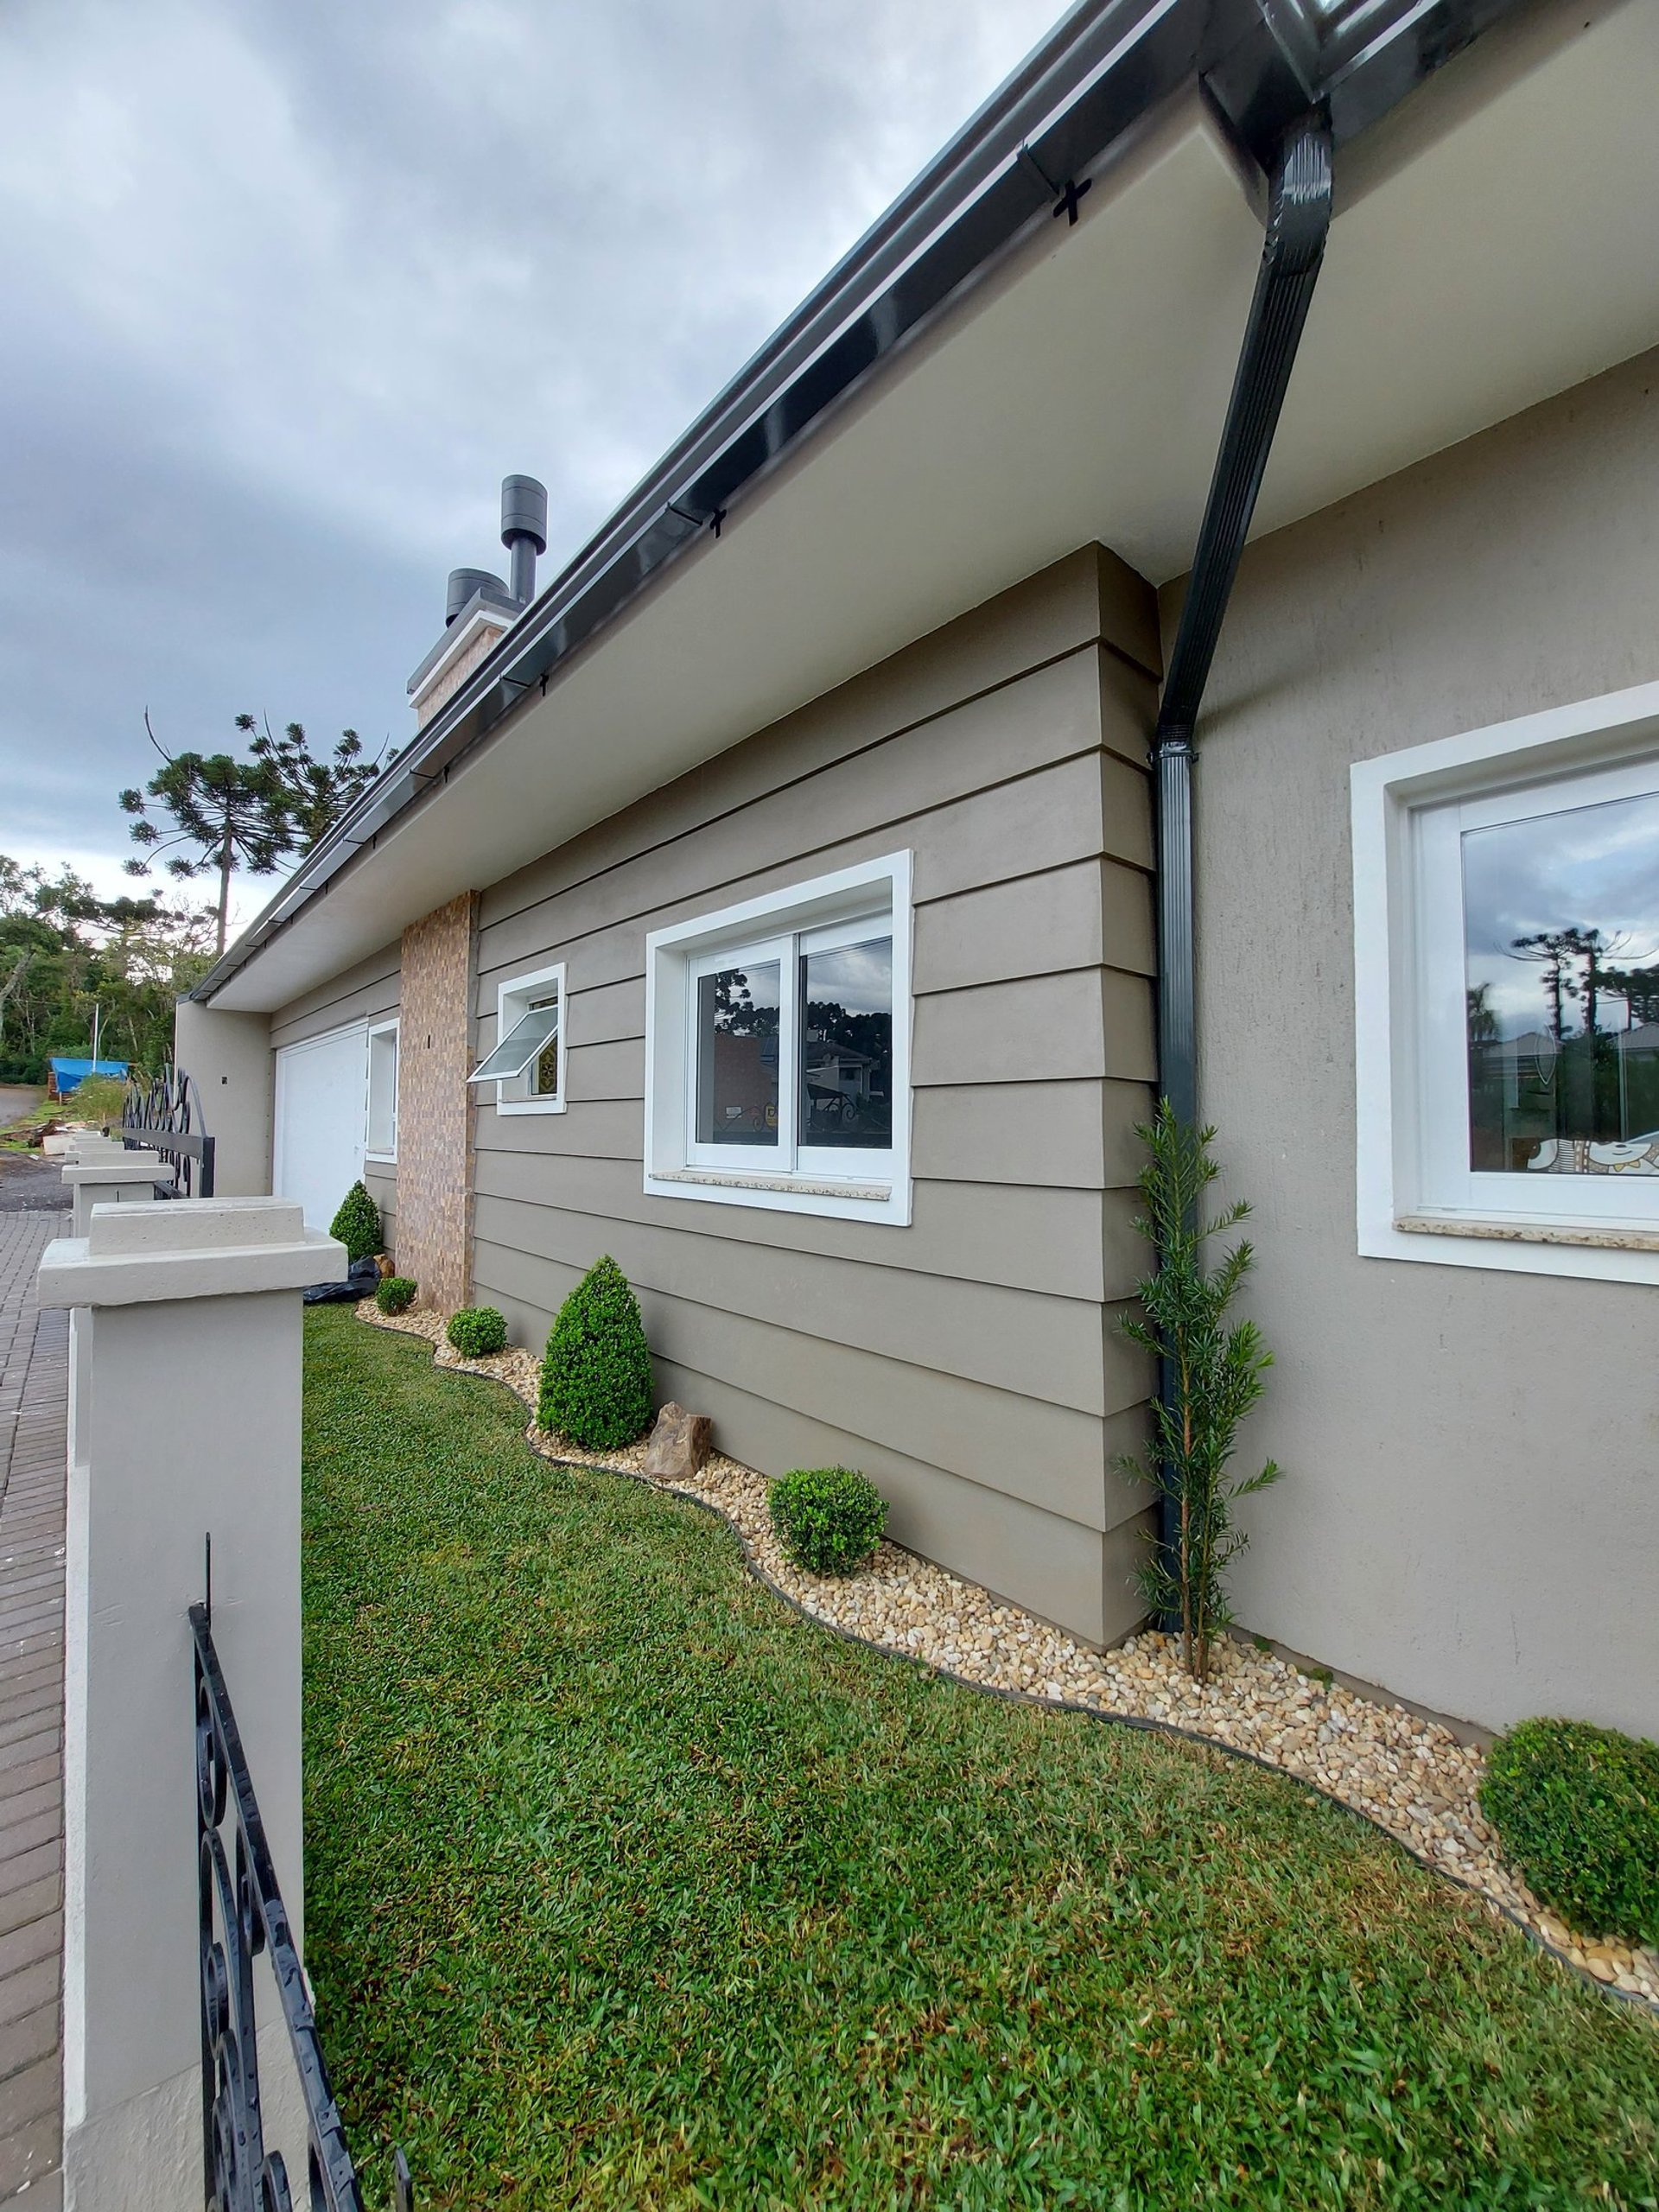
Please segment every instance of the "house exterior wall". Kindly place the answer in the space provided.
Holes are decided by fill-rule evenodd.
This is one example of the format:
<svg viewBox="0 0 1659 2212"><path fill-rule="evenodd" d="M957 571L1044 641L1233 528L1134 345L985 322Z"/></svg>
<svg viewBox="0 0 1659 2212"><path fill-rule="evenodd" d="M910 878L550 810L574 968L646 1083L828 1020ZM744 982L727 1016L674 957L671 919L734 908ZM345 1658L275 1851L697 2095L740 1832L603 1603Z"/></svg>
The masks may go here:
<svg viewBox="0 0 1659 2212"><path fill-rule="evenodd" d="M1141 1614L1132 1581L1144 1510L1111 1459L1139 1441L1148 1376L1113 1326L1143 1259L1129 1225L1136 1154L1130 1127L1147 1112L1153 1069L1151 836L1145 747L1155 703L1152 594L1110 556L1093 548L1044 573L482 894L475 998L480 1054L495 1041L498 986L518 974L563 961L568 988L566 1112L505 1117L487 1101L478 1111L474 1294L507 1313L516 1340L538 1347L562 1300L600 1255L612 1253L639 1291L662 1394L714 1415L721 1446L767 1472L836 1461L863 1466L892 1501L894 1536L1096 1641L1122 1635ZM862 1224L643 1194L645 932L903 848L914 852L913 1224ZM400 1137L405 1224L413 1156L406 1120ZM405 1069L414 1025L405 948Z"/></svg>
<svg viewBox="0 0 1659 2212"><path fill-rule="evenodd" d="M270 1040L272 1052L360 1020L372 1022L398 1015L400 1001L400 947L396 942L274 1013L270 1018ZM380 1209L387 1249L395 1252L397 1244L397 1172L394 1164L371 1160L365 1165L364 1181ZM267 1139L267 1173L269 1177L269 1142Z"/></svg>
<svg viewBox="0 0 1659 2212"><path fill-rule="evenodd" d="M214 1139L214 1196L268 1195L270 1191L272 1129L272 1056L270 1019L265 1014L215 1010L186 998L177 1001L175 1022L175 1065L192 1077L200 1104L204 1132Z"/></svg>
<svg viewBox="0 0 1659 2212"><path fill-rule="evenodd" d="M1494 1726L1548 1711L1659 1734L1659 1304L1646 1287L1364 1258L1356 1252L1351 762L1659 677L1659 356L1649 354L1255 545L1246 556L1214 669L1201 736L1197 841L1202 1111L1218 1123L1227 1192L1252 1199L1259 1263L1247 1298L1278 1358L1248 1450L1281 1460L1285 1481L1249 1504L1252 1547L1233 1575L1239 1617L1252 1628L1430 1707Z"/></svg>
<svg viewBox="0 0 1659 2212"><path fill-rule="evenodd" d="M398 1062L398 1203L396 1264L418 1283L417 1304L448 1313L470 1302L474 1106L467 1079L473 1065L470 1007L474 970L477 899L467 893L405 929L401 949L402 1003Z"/></svg>

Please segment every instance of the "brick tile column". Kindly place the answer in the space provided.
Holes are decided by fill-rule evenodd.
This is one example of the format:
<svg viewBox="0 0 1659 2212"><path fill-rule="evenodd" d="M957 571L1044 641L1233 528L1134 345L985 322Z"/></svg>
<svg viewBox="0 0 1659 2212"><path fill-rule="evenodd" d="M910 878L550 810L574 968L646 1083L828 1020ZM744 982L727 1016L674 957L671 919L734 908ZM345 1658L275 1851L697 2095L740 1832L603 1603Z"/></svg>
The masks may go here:
<svg viewBox="0 0 1659 2212"><path fill-rule="evenodd" d="M471 1283L474 1103L467 1082L473 1063L472 1004L475 976L477 899L469 892L411 925L403 934L399 1046L397 1266L418 1283L418 1305L447 1313L469 1302Z"/></svg>

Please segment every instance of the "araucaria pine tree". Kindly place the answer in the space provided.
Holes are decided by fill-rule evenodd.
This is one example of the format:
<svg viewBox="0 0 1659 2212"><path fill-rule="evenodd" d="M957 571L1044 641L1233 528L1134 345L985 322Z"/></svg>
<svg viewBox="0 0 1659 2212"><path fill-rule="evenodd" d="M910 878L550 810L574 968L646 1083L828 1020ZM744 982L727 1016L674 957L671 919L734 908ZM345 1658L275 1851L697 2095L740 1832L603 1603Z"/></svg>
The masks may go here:
<svg viewBox="0 0 1659 2212"><path fill-rule="evenodd" d="M1212 1637L1231 1621L1224 1571L1249 1540L1232 1522L1232 1502L1277 1481L1281 1471L1272 1459L1244 1481L1229 1478L1240 1424L1261 1398L1271 1357L1252 1320L1227 1321L1228 1311L1253 1262L1252 1247L1242 1239L1207 1268L1206 1246L1245 1220L1250 1209L1241 1200L1207 1221L1201 1213L1205 1194L1221 1173L1210 1151L1216 1131L1181 1122L1164 1099L1152 1124L1136 1128L1151 1156L1138 1181L1145 1211L1135 1225L1155 1249L1157 1270L1136 1287L1141 1313L1122 1322L1122 1333L1158 1357L1163 1382L1147 1454L1119 1460L1125 1471L1148 1483L1174 1506L1175 1541L1141 1569L1141 1592L1156 1613L1179 1620L1185 1665L1200 1681L1208 1676Z"/></svg>

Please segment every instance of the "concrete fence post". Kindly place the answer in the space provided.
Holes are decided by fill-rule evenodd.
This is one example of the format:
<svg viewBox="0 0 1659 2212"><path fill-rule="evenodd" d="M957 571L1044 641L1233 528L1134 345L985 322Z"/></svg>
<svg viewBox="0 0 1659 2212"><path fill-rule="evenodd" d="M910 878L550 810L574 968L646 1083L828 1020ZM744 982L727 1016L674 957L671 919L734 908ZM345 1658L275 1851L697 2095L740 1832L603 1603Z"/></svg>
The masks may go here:
<svg viewBox="0 0 1659 2212"><path fill-rule="evenodd" d="M345 1274L341 1246L303 1224L300 1207L281 1199L247 1198L90 1206L85 1235L49 1244L39 1268L40 1303L72 1309L86 1355L73 1366L67 1545L64 2087L66 2202L78 2212L194 2212L203 2197L192 1643L186 1609L202 1597L204 1537L213 1535L213 1634L233 1700L283 1892L298 1933L302 1928L300 1694L301 1287ZM271 2104L280 2108L288 2065L281 2015L262 2005L258 2041Z"/></svg>

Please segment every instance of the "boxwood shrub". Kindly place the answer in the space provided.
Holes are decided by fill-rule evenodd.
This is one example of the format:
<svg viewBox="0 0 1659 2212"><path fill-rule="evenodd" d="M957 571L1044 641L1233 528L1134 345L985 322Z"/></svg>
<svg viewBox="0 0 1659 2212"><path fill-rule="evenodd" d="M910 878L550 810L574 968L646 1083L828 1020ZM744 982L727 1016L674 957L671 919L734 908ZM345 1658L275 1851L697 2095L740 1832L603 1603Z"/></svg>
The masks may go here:
<svg viewBox="0 0 1659 2212"><path fill-rule="evenodd" d="M396 1274L384 1277L375 1287L375 1301L379 1311L390 1316L405 1313L412 1304L417 1291L417 1285L413 1279Z"/></svg>
<svg viewBox="0 0 1659 2212"><path fill-rule="evenodd" d="M887 1504L863 1473L837 1466L791 1471L772 1484L769 1498L772 1526L786 1554L798 1567L817 1575L849 1575L873 1554L883 1534L887 1516Z"/></svg>
<svg viewBox="0 0 1659 2212"><path fill-rule="evenodd" d="M1494 1745L1481 1789L1481 1803L1507 1855L1538 1897L1581 1934L1659 1944L1659 1745L1584 1723L1538 1718L1522 1723Z"/></svg>
<svg viewBox="0 0 1659 2212"><path fill-rule="evenodd" d="M331 1223L330 1235L345 1244L349 1262L355 1263L372 1256L383 1248L383 1233L379 1209L360 1179L351 1187Z"/></svg>
<svg viewBox="0 0 1659 2212"><path fill-rule="evenodd" d="M635 1443L651 1420L653 1395L652 1363L638 1302L622 1271L608 1255L600 1259L565 1300L550 1332L541 1372L538 1425L588 1450L613 1450Z"/></svg>
<svg viewBox="0 0 1659 2212"><path fill-rule="evenodd" d="M505 1350L507 1341L507 1324L499 1310L486 1306L459 1309L450 1319L446 1331L449 1343L466 1357L474 1358L489 1356Z"/></svg>

